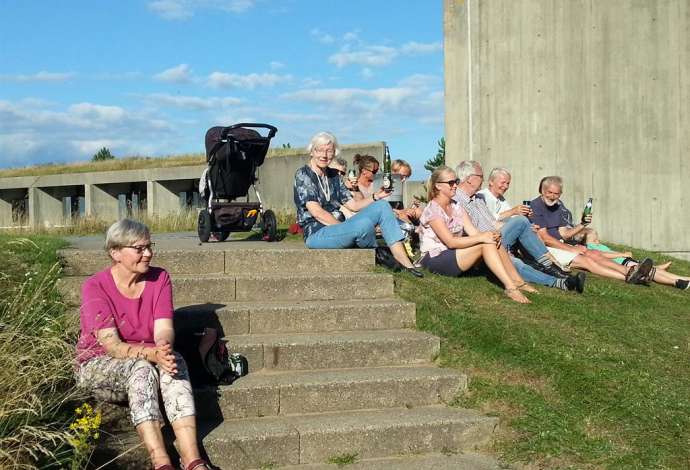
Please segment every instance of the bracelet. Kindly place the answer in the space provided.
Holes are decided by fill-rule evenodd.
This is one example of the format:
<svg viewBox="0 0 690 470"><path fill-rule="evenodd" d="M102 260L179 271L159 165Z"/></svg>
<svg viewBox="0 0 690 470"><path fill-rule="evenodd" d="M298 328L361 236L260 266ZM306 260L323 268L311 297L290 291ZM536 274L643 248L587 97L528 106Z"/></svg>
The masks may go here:
<svg viewBox="0 0 690 470"><path fill-rule="evenodd" d="M372 194L372 199L375 203L377 200L375 196L375 194Z"/></svg>

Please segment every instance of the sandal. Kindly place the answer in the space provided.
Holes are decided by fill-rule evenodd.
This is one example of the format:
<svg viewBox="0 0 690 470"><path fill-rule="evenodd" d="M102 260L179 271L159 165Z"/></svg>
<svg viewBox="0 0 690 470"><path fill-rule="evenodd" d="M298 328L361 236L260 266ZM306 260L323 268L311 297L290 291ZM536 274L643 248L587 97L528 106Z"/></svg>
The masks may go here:
<svg viewBox="0 0 690 470"><path fill-rule="evenodd" d="M526 282L524 282L521 284L516 286L516 289L518 289L525 292L534 293L539 293L539 291L535 288Z"/></svg>
<svg viewBox="0 0 690 470"><path fill-rule="evenodd" d="M523 304L529 304L532 302L517 288L506 288L504 291L507 297L516 302Z"/></svg>
<svg viewBox="0 0 690 470"><path fill-rule="evenodd" d="M175 470L173 466L170 464L164 464L157 467L154 467L154 470Z"/></svg>
<svg viewBox="0 0 690 470"><path fill-rule="evenodd" d="M211 470L210 465L204 460L199 458L190 462L186 467L180 459L180 466L181 470Z"/></svg>

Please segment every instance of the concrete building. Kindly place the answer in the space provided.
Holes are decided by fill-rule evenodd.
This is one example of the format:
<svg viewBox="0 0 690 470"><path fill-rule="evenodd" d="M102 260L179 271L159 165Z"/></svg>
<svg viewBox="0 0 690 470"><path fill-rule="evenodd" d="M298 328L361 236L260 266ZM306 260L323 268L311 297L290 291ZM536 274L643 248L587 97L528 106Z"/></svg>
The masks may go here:
<svg viewBox="0 0 690 470"><path fill-rule="evenodd" d="M151 217L177 213L186 209L195 209L203 205L198 192L199 179L206 165L194 165L166 168L150 168L137 170L103 171L0 178L0 228L65 226L73 224L78 217L92 217L109 222L124 217L137 216L144 212ZM295 212L293 197L293 177L297 168L307 163L308 157L304 149L294 149L292 153L275 156L270 154L258 171L259 182L257 187L265 207L276 212ZM367 144L343 145L340 156L351 162L356 153L371 154L382 162L384 147L383 141ZM255 200L253 191L249 189L250 199Z"/></svg>
<svg viewBox="0 0 690 470"><path fill-rule="evenodd" d="M568 0L444 0L445 62L445 127L448 164L455 165L465 159L480 160L486 173L494 166L507 166L514 175L509 196L514 201L536 197L538 180L543 176L555 174L565 177L564 200L574 213L581 211L587 198L593 195L595 225L604 239L690 258L690 195L686 186L690 175L690 4L689 0Z"/></svg>

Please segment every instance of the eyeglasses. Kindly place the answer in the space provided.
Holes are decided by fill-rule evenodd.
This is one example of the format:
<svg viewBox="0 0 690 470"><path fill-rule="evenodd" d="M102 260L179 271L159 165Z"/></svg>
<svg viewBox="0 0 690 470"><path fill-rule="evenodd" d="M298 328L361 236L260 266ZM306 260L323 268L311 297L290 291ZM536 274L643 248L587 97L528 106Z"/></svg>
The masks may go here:
<svg viewBox="0 0 690 470"><path fill-rule="evenodd" d="M469 176L476 176L482 179L482 180L484 179L484 175L482 174L472 174Z"/></svg>
<svg viewBox="0 0 690 470"><path fill-rule="evenodd" d="M122 246L122 248L131 248L135 250L138 254L142 254L147 250L152 253L155 246L155 243L148 243L150 244L142 245L136 245Z"/></svg>
<svg viewBox="0 0 690 470"><path fill-rule="evenodd" d="M334 157L335 155L335 150L331 149L313 149L312 152L314 155L319 156Z"/></svg>
<svg viewBox="0 0 690 470"><path fill-rule="evenodd" d="M447 184L452 187L453 186L457 186L460 184L460 180L458 179L454 179L456 180L442 181L438 181L437 183Z"/></svg>
<svg viewBox="0 0 690 470"><path fill-rule="evenodd" d="M379 168L375 167L377 168L372 169L374 170L367 168L362 168L361 172L362 171L368 171L374 175L378 174Z"/></svg>

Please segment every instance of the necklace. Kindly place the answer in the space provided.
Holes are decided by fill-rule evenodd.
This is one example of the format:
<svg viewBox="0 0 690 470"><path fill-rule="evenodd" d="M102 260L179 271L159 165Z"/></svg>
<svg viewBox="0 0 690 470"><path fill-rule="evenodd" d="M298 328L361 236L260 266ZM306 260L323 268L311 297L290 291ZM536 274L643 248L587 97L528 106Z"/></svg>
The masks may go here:
<svg viewBox="0 0 690 470"><path fill-rule="evenodd" d="M330 200L331 193L327 175L326 175L324 171L324 177L323 182L321 177L315 170L315 173L317 177L317 181L319 186L325 197L327 202L331 201Z"/></svg>

